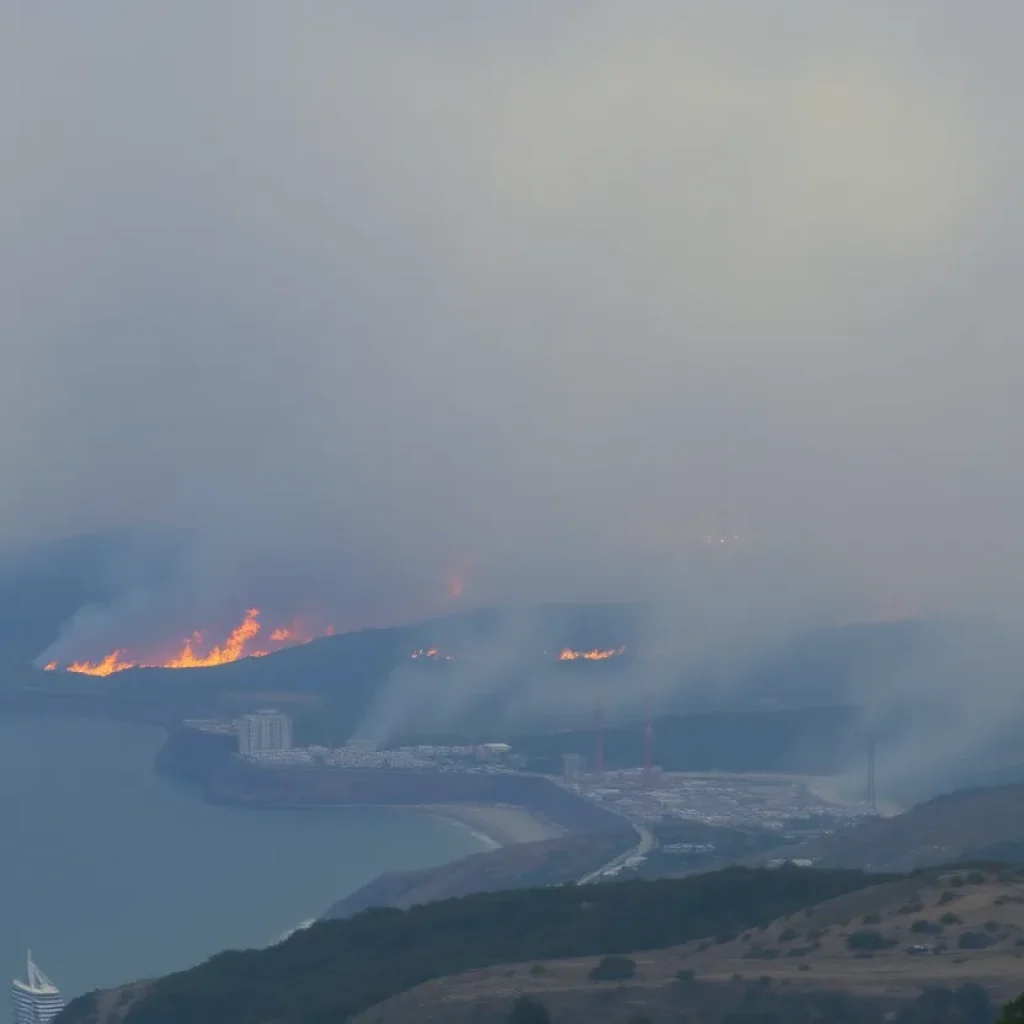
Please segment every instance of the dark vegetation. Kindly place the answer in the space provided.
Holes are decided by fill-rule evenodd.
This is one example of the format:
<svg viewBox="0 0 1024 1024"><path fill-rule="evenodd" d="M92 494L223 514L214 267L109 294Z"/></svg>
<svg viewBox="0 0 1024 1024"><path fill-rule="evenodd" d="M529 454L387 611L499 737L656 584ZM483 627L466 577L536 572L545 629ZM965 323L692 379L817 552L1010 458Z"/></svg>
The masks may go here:
<svg viewBox="0 0 1024 1024"><path fill-rule="evenodd" d="M876 931L870 930L862 930L849 935L847 939L847 947L852 951L879 951L893 948L897 943L896 939L886 937Z"/></svg>
<svg viewBox="0 0 1024 1024"><path fill-rule="evenodd" d="M404 909L415 905L482 892L536 887L573 882L584 874L597 869L634 845L635 835L631 829L628 833L602 834L581 834L555 839L509 845L496 850L471 855L436 867L400 872L385 873L331 906L323 916L328 919L349 917L371 908L394 907Z"/></svg>
<svg viewBox="0 0 1024 1024"><path fill-rule="evenodd" d="M731 868L715 873L682 879L588 887L573 886L479 894L403 910L374 910L347 920L320 923L267 950L222 953L201 966L157 981L127 1013L123 1024L259 1024L270 1020L298 1024L337 1021L427 980L494 964L591 955L613 956L674 945L717 932L743 930L828 899L880 882L877 875L789 868L762 870ZM61 1024L85 1024L96 1002L87 997L74 1001L60 1017Z"/></svg>
<svg viewBox="0 0 1024 1024"><path fill-rule="evenodd" d="M636 971L636 962L631 958L619 955L609 955L601 958L595 967L590 971L588 977L592 982L613 981L619 981L632 978Z"/></svg>
<svg viewBox="0 0 1024 1024"><path fill-rule="evenodd" d="M527 996L521 996L516 1000L508 1017L508 1024L549 1024L551 1018L545 1006L537 1000Z"/></svg>

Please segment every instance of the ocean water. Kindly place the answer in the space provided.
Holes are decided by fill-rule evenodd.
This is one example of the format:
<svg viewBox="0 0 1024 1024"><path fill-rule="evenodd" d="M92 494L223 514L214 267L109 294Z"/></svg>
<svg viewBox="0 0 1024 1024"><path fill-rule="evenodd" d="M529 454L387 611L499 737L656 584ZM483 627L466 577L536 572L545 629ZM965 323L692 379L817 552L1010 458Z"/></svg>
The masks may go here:
<svg viewBox="0 0 1024 1024"><path fill-rule="evenodd" d="M195 793L155 774L151 766L164 734L155 728L109 722L25 716L0 716L0 972L0 984L22 971L26 946L65 996L185 968L223 949L264 946L384 871L435 865L486 848L470 831L425 814L389 809L260 810L212 806Z"/></svg>

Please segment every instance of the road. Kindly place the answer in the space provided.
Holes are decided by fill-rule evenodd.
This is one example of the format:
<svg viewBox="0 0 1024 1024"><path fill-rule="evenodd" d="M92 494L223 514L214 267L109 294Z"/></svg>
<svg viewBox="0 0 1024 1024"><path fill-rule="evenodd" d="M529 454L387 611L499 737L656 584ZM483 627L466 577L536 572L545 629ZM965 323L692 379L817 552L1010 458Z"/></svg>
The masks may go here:
<svg viewBox="0 0 1024 1024"><path fill-rule="evenodd" d="M636 846L619 855L601 867L577 880L576 885L592 884L598 882L606 872L620 868L630 858L638 856L645 856L656 846L656 840L653 834L644 826L631 822L632 826L639 836L640 841Z"/></svg>

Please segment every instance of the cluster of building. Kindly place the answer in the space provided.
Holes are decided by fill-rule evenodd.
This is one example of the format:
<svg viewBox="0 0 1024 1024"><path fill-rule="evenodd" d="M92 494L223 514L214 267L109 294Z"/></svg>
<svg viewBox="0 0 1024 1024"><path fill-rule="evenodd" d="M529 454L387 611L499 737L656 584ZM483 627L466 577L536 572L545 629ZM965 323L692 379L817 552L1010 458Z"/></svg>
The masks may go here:
<svg viewBox="0 0 1024 1024"><path fill-rule="evenodd" d="M865 808L842 808L814 796L806 781L796 777L713 773L665 773L651 763L648 745L644 768L612 771L590 770L582 754L563 755L564 785L578 795L641 825L670 821L694 821L713 826L784 829L795 819L817 816L838 826L865 814ZM473 745L413 745L381 750L374 742L354 740L337 748L322 746L293 747L293 723L287 715L270 708L243 715L234 723L193 723L201 728L236 734L239 756L256 763L279 765L317 765L348 769L499 772L521 770L526 762L502 742Z"/></svg>
<svg viewBox="0 0 1024 1024"><path fill-rule="evenodd" d="M523 767L508 744L488 743L473 745L421 745L382 749L370 741L353 740L341 747L311 746L293 747L293 725L289 716L272 709L263 709L243 716L234 723L194 722L188 724L208 731L234 734L237 738L238 754L247 760L264 764L301 766L316 764L342 768L365 769L505 771Z"/></svg>
<svg viewBox="0 0 1024 1024"><path fill-rule="evenodd" d="M605 772L598 775L566 775L566 785L580 795L637 823L652 824L668 821L694 821L713 826L782 829L795 819L818 816L835 822L837 827L850 819L864 817L865 808L841 807L823 801L811 792L806 781L789 777L724 774L671 773L639 769Z"/></svg>

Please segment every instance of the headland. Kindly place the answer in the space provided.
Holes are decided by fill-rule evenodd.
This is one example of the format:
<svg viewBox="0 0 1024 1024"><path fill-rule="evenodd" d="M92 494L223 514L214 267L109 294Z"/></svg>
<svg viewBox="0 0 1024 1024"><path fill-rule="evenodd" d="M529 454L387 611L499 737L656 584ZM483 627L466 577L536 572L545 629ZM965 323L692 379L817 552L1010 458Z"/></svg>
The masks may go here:
<svg viewBox="0 0 1024 1024"><path fill-rule="evenodd" d="M234 736L181 726L172 727L156 759L156 770L198 789L209 801L258 808L286 808L372 805L411 808L448 817L486 837L496 846L551 839L571 834L618 834L635 842L633 827L621 816L584 799L543 775L506 771L445 771L343 768L327 765L289 765L261 764L236 756Z"/></svg>

